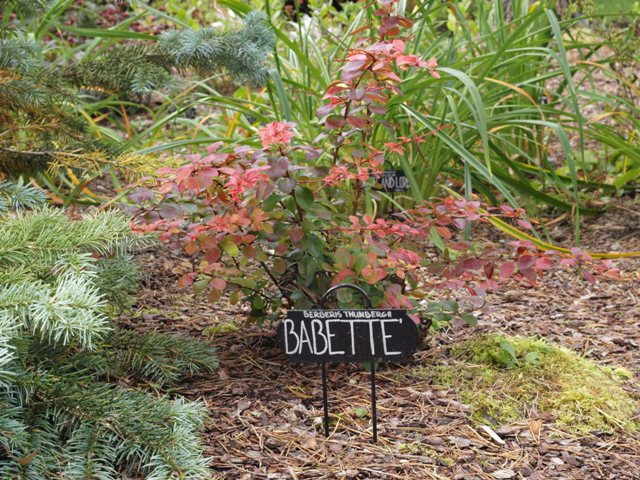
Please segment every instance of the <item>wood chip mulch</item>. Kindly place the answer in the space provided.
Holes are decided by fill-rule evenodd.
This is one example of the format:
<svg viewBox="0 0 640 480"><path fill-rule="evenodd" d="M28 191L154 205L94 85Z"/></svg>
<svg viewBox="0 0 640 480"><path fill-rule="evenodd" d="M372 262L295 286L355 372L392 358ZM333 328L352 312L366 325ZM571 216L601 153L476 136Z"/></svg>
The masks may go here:
<svg viewBox="0 0 640 480"><path fill-rule="evenodd" d="M322 397L320 369L315 365L289 365L274 343L272 327L252 327L214 337L210 342L217 347L221 368L212 375L190 378L177 388L179 393L206 401L212 418L205 434L208 455L212 458L212 479L548 479L640 479L640 434L572 436L557 430L552 419L531 411L528 420L491 430L469 420L469 407L461 403L454 389L448 389L414 377L414 368L436 366L446 361L447 346L481 332L538 335L568 347L600 363L626 367L637 376L626 385L630 392L640 399L640 287L639 260L620 260L618 264L624 275L624 280L587 286L572 274L552 272L536 290L513 286L491 296L492 311L482 316L477 327L429 334L412 360L407 364L381 366L378 377L378 444L371 443L369 374L357 365L335 365L329 369L329 395L332 429L328 440L322 434ZM121 318L122 323L143 330L157 330L201 336L205 327L235 319L231 314L197 300L174 285L181 258L160 248L139 255L139 261L148 274L145 287L139 294L137 306L141 314ZM583 241L585 248L600 251L640 250L640 201L623 200L603 216L587 220ZM557 225L552 233L556 239L567 239L568 227Z"/></svg>

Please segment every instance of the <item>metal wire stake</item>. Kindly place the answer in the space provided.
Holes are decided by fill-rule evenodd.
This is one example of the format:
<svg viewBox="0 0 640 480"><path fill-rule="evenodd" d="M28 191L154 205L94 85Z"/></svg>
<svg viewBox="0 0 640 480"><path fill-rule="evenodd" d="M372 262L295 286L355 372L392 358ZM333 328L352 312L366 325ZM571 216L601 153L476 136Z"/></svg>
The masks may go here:
<svg viewBox="0 0 640 480"><path fill-rule="evenodd" d="M324 308L326 299L333 293L338 290L347 288L355 290L361 294L365 302L368 309L373 309L372 301L368 295L362 288L352 284L339 284L328 289L321 298L318 304L319 308ZM377 422L376 397L375 360L373 357L371 365L371 385L372 407L373 435L373 443L377 443ZM325 438L329 436L328 394L327 393L327 371L326 362L322 362L322 369L323 393L324 421Z"/></svg>
<svg viewBox="0 0 640 480"><path fill-rule="evenodd" d="M323 397L324 423L324 431L325 437L329 437L329 424L328 401L327 374L327 366L324 361L322 364L322 375Z"/></svg>
<svg viewBox="0 0 640 480"><path fill-rule="evenodd" d="M371 394L372 416L373 438L373 444L377 443L377 420L376 397L376 362L374 358L371 363Z"/></svg>

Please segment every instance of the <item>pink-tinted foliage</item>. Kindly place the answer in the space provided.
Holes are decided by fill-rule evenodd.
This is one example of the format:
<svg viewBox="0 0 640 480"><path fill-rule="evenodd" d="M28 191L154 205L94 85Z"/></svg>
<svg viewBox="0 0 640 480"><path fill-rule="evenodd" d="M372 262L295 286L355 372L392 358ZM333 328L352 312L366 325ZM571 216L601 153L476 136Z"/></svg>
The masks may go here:
<svg viewBox="0 0 640 480"><path fill-rule="evenodd" d="M213 301L228 293L232 302L248 301L255 317L277 316L280 307L299 308L314 306L323 292L333 284L348 282L360 284L368 291L376 306L413 309L434 289L463 291L466 297L481 298L504 282L519 281L532 285L554 265L579 269L586 281L595 281L595 274L615 275L612 265L596 262L577 248L568 255L542 251L529 241L511 242L512 250L463 241L459 235L470 223L485 222L492 217L504 218L527 230L533 228L522 212L507 205L491 209L479 201L447 197L438 202L427 202L389 217L371 215L371 190L386 158L404 154L407 144L424 142L425 135L372 144L372 127L389 113L386 106L391 95L401 95L401 71L418 68L438 79L437 61L407 54L401 31L411 25L411 20L393 14L395 0L378 1L376 32L379 38L359 38L346 56L340 79L329 85L324 96L326 104L317 111L325 130L317 139L329 138L332 146L329 152L310 147L298 138L293 123L273 122L258 129L261 148L244 146L231 149L219 143L209 147L205 155L194 155L180 168L161 168L154 184L134 193L141 203L135 225L140 232L157 232L162 240L184 251L192 260L193 268L184 273L179 283L204 293ZM445 302L434 315L459 315L469 324L474 320L453 302Z"/></svg>

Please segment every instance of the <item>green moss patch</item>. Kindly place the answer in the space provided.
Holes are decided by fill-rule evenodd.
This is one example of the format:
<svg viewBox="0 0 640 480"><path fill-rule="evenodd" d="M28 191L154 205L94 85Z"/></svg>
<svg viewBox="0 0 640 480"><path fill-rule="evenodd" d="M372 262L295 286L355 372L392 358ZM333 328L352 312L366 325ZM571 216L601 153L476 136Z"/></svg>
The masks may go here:
<svg viewBox="0 0 640 480"><path fill-rule="evenodd" d="M552 415L560 429L573 433L611 433L616 430L640 430L640 422L632 418L640 409L640 403L623 389L623 382L633 377L632 373L625 369L600 366L579 356L571 350L535 338L507 337L499 335L483 335L452 347L449 365L417 369L413 372L417 377L431 380L435 384L457 389L461 401L470 406L473 420L498 426L528 418L527 412L534 411Z"/></svg>

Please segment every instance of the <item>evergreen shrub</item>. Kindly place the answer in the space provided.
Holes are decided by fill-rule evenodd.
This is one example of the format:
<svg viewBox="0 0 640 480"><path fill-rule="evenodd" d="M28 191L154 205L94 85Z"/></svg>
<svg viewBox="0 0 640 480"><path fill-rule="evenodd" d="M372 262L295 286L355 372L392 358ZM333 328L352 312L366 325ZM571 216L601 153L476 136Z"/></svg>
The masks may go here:
<svg viewBox="0 0 640 480"><path fill-rule="evenodd" d="M97 478L104 480L120 478L125 473L158 480L174 478L207 478L207 460L203 457L199 434L204 427L207 411L202 403L146 392L142 387L148 382L161 389L186 374L215 369L217 362L211 348L198 341L156 333L143 335L116 329L105 312L110 299L126 299L136 286L135 266L126 255L147 240L131 233L127 218L118 212L87 213L77 220L70 219L63 211L36 205L42 199L37 191L22 184L0 183L0 198L4 201L5 211L0 217L0 478L34 480Z"/></svg>

